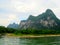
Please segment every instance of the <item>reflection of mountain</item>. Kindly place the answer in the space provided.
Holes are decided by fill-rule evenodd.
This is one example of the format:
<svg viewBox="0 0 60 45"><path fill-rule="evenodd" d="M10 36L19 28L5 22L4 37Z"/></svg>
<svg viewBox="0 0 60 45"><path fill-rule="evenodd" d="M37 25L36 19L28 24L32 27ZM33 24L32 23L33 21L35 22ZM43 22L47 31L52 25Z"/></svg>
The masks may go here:
<svg viewBox="0 0 60 45"><path fill-rule="evenodd" d="M47 8L46 12L43 13L37 16L32 16L31 14L27 20L25 20L21 21L19 28L24 29L30 28L35 29L44 29L42 28L46 29L44 28L51 29L59 29L60 27L60 21L55 15L52 10L48 9Z"/></svg>
<svg viewBox="0 0 60 45"><path fill-rule="evenodd" d="M6 27L11 28L17 29L18 28L18 24L12 23L14 24L10 24Z"/></svg>

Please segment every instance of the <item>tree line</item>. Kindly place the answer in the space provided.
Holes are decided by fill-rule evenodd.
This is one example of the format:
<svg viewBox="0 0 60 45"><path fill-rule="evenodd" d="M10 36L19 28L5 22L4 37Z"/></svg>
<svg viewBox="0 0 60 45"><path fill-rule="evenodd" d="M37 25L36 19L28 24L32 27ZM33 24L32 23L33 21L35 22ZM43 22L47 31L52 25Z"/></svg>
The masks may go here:
<svg viewBox="0 0 60 45"><path fill-rule="evenodd" d="M35 30L37 29L33 29L27 28L29 29L24 29L20 30L22 29L17 29L9 28L2 26L0 26L0 34L10 33L19 34L60 34L60 30L55 30L43 29Z"/></svg>

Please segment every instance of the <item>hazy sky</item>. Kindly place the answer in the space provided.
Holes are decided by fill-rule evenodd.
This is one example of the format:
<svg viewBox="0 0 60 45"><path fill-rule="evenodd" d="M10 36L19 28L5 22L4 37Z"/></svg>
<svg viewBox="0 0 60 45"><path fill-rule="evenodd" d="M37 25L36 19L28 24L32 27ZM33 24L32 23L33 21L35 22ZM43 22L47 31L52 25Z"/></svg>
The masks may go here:
<svg viewBox="0 0 60 45"><path fill-rule="evenodd" d="M50 9L53 10L53 11L60 20L60 0L0 0L0 25L6 26L11 23L15 22L18 23L22 20L27 19L29 15L32 15L37 16L38 14L42 14L41 13L46 11L46 9Z"/></svg>

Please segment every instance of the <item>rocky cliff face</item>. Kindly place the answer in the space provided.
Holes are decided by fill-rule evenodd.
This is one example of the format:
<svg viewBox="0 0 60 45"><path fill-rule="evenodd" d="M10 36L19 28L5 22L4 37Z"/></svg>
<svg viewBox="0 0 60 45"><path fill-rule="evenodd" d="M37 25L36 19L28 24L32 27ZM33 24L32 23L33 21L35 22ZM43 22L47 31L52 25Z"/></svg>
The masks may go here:
<svg viewBox="0 0 60 45"><path fill-rule="evenodd" d="M60 21L55 15L52 10L48 9L47 8L46 12L43 13L35 17L35 16L30 15L28 19L24 21L21 21L19 28L24 29L30 28L37 29L41 29L45 28L52 29L50 28L60 27Z"/></svg>

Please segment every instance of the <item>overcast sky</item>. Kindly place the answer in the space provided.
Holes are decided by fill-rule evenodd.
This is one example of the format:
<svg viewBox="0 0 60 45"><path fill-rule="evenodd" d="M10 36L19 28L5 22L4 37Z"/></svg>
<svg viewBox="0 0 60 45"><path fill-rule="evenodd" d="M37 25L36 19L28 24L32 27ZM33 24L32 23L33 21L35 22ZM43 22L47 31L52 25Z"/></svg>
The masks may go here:
<svg viewBox="0 0 60 45"><path fill-rule="evenodd" d="M60 19L60 0L0 0L0 25L6 26L11 23L15 22L16 23L20 23L21 20L27 19L29 15L32 15L37 16L38 14L42 14L41 13L46 11L46 9L50 9L53 10L53 11L58 18Z"/></svg>

